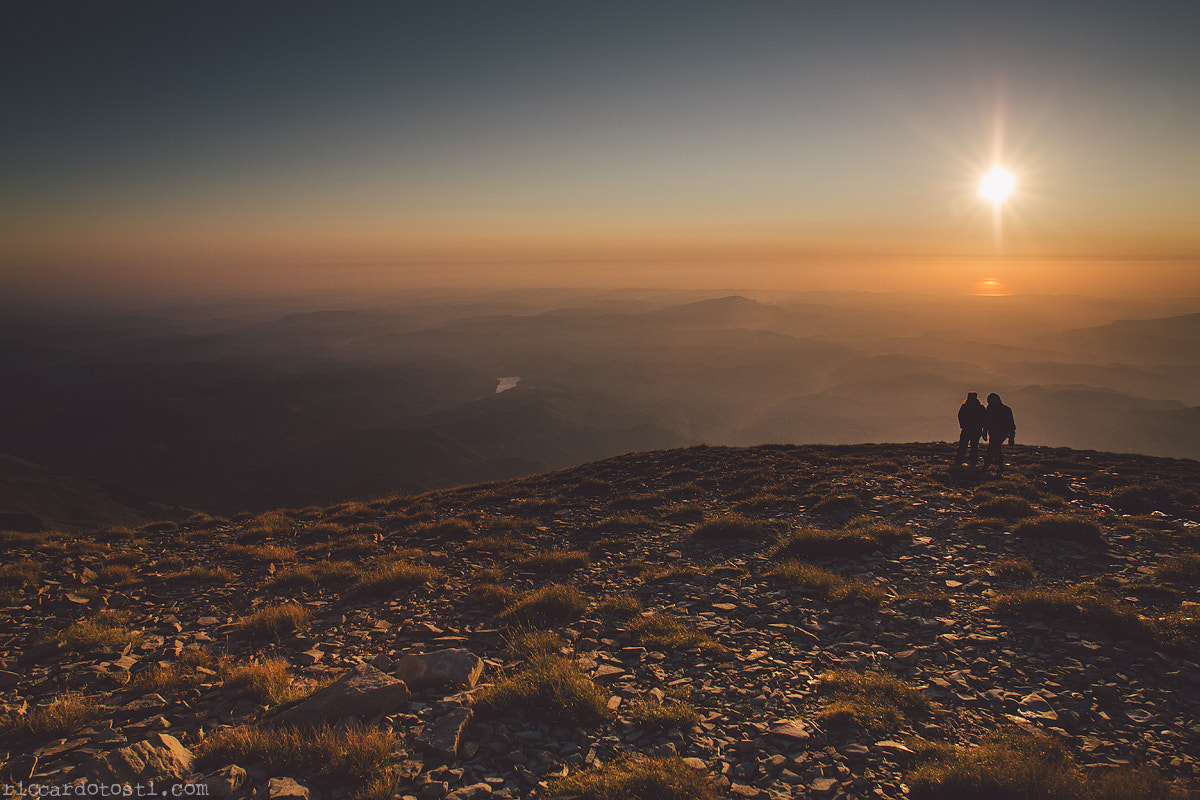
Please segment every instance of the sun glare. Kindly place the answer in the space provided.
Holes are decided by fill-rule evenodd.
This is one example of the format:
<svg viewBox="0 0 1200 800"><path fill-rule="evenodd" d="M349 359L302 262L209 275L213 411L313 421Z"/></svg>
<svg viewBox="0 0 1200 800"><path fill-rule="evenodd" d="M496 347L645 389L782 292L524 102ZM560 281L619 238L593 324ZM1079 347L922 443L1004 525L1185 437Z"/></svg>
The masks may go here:
<svg viewBox="0 0 1200 800"><path fill-rule="evenodd" d="M983 178L980 184L979 191L980 195L997 205L1003 202L1011 193L1015 185L1015 178L1012 173L1001 167L993 167Z"/></svg>

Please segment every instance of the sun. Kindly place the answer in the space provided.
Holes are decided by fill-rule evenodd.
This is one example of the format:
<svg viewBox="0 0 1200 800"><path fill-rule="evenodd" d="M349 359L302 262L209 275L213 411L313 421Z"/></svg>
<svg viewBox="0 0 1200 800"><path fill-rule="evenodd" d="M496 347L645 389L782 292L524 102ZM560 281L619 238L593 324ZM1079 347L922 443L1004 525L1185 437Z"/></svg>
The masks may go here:
<svg viewBox="0 0 1200 800"><path fill-rule="evenodd" d="M1015 187L1015 177L1011 172L998 166L992 168L983 178L979 187L979 194L997 206L1009 196Z"/></svg>

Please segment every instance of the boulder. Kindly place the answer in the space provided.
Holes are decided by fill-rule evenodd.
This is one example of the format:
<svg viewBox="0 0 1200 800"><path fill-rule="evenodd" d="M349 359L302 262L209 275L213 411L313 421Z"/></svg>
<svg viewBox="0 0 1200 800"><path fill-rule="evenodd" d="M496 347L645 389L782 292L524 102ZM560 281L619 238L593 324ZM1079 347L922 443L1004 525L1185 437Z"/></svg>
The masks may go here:
<svg viewBox="0 0 1200 800"><path fill-rule="evenodd" d="M473 715L472 709L463 707L457 707L440 717L415 739L417 746L436 757L451 762L457 758L462 736Z"/></svg>
<svg viewBox="0 0 1200 800"><path fill-rule="evenodd" d="M394 713L409 701L411 694L406 684L401 680L394 678L367 664L357 664L334 682L298 704L280 713L275 721L282 724L308 725L326 722L333 723L348 716L369 719L378 715Z"/></svg>
<svg viewBox="0 0 1200 800"><path fill-rule="evenodd" d="M192 772L193 754L174 737L168 734L158 733L141 742L95 758L89 763L85 771L88 781L102 784L164 782L175 780L182 780Z"/></svg>
<svg viewBox="0 0 1200 800"><path fill-rule="evenodd" d="M469 689L473 688L481 675L483 667L482 659L464 648L454 648L441 650L426 654L406 654L396 662L393 674L413 688L429 686L452 686Z"/></svg>
<svg viewBox="0 0 1200 800"><path fill-rule="evenodd" d="M291 777L276 777L270 778L261 796L266 800L308 800L310 792L308 788Z"/></svg>
<svg viewBox="0 0 1200 800"><path fill-rule="evenodd" d="M200 779L199 783L205 786L205 796L217 798L223 798L235 795L245 783L248 777L247 771L238 765L228 765L205 775Z"/></svg>

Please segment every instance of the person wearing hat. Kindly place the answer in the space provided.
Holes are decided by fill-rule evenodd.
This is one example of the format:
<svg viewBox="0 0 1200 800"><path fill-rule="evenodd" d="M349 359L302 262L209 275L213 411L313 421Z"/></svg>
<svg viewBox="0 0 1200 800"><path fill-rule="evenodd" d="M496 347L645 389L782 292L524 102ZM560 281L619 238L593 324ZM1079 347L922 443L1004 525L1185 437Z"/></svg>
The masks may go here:
<svg viewBox="0 0 1200 800"><path fill-rule="evenodd" d="M970 466L974 468L978 460L978 453L979 441L987 423L987 414L986 410L979 400L976 392L970 392L958 412L958 420L960 424L960 438L955 462L956 466L964 463L969 448L970 454Z"/></svg>
<svg viewBox="0 0 1200 800"><path fill-rule="evenodd" d="M1011 446L1015 441L1015 422L1012 409L1003 404L999 395L994 392L987 396L986 423L983 438L989 441L983 464L984 473L994 463L998 474L1003 472L1004 465L1002 445L1006 438Z"/></svg>

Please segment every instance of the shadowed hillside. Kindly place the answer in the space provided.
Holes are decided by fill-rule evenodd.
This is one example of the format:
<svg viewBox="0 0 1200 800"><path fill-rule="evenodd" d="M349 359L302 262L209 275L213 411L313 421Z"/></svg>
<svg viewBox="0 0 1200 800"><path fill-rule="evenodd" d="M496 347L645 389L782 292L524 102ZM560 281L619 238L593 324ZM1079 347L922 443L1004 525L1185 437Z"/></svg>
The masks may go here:
<svg viewBox="0 0 1200 800"><path fill-rule="evenodd" d="M3 532L5 619L0 628L5 780L43 783L128 779L137 747L137 780L201 779L237 798L286 788L275 779L292 778L320 798L593 796L597 784L626 787L617 797L961 797L965 780L988 796L1184 798L1200 778L1200 666L1200 463L1017 445L1003 477L949 468L949 444L711 447L638 452L549 473L410 496L90 531L80 535Z"/></svg>

